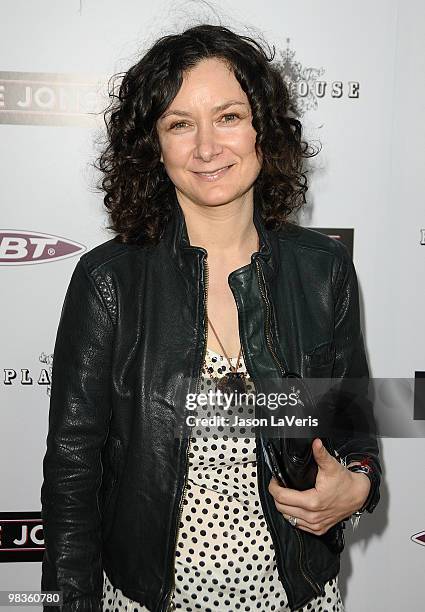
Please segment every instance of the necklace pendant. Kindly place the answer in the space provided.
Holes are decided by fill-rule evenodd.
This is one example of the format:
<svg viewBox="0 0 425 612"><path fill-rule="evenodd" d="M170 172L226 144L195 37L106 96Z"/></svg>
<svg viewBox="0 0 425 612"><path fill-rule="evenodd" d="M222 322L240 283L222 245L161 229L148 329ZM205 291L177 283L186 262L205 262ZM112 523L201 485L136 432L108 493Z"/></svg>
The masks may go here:
<svg viewBox="0 0 425 612"><path fill-rule="evenodd" d="M230 405L234 406L238 401L238 396L242 393L246 393L247 391L245 380L245 374L242 372L232 372L226 374L217 381L216 388L219 389L223 393L230 397L232 393L233 394Z"/></svg>

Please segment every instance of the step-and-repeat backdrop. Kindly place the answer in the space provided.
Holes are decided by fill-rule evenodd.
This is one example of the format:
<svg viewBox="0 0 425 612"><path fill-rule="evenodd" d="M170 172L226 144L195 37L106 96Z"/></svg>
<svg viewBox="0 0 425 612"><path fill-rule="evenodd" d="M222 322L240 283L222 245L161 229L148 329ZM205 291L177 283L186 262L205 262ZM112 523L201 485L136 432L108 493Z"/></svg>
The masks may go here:
<svg viewBox="0 0 425 612"><path fill-rule="evenodd" d="M423 465L425 442L420 432L425 419L418 383L425 375L424 333L425 185L425 4L420 0L298 0L240 1L228 2L116 0L2 0L0 48L0 141L1 163L0 271L1 277L0 409L1 413L0 590L39 590L44 535L40 518L40 492L49 403L53 346L64 295L73 270L81 254L111 237L92 165L98 150L108 77L129 67L155 39L203 21L222 24L249 35L260 33L277 48L275 57L298 96L298 109L308 139L322 143L321 153L310 162L308 203L298 221L303 225L314 227L348 244L359 277L363 326L372 377L385 380L388 415L410 423L409 434L390 426L380 440L384 474L380 504L373 514L364 516L354 534L348 524L340 581L347 612L421 611L424 607L425 533L425 479Z"/></svg>

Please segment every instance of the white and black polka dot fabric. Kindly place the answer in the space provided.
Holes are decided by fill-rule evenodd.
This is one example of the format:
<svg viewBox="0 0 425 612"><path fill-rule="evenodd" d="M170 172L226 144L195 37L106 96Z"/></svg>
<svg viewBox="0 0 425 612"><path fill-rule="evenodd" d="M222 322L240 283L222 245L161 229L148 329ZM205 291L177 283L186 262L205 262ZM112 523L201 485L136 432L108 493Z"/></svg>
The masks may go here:
<svg viewBox="0 0 425 612"><path fill-rule="evenodd" d="M273 544L263 515L258 493L255 450L256 442L254 437L231 437L209 433L205 430L196 432L191 441L187 482L177 540L175 563L175 588L173 599L175 609L187 612L270 612L290 612L286 594L277 571ZM125 597L120 590L114 588L104 572L103 612L149 612L146 607ZM317 597L296 612L344 612L336 577L325 585L325 595ZM229 371L227 359L207 348L206 367L218 378ZM206 392L215 385L206 372L202 377L201 391ZM247 378L248 391L255 391L252 382ZM247 372L242 356L240 370ZM236 356L231 362L236 366Z"/></svg>

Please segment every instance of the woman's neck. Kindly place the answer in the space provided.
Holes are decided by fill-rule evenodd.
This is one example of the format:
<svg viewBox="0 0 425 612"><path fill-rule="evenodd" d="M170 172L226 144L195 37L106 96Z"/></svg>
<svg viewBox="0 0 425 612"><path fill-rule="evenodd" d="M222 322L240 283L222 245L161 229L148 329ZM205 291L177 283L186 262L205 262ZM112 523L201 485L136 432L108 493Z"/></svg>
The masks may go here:
<svg viewBox="0 0 425 612"><path fill-rule="evenodd" d="M242 198L222 205L203 205L194 203L183 196L178 196L179 203L183 211L190 243L193 246L199 246L205 248L210 256L234 255L246 251L251 253L257 249L258 243L257 231L253 222L253 201L251 191Z"/></svg>

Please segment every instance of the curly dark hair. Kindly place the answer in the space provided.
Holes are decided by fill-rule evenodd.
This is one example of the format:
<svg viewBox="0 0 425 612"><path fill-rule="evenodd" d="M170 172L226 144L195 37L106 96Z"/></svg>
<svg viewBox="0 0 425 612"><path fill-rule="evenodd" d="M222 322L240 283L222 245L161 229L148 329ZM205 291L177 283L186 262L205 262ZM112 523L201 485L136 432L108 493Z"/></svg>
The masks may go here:
<svg viewBox="0 0 425 612"><path fill-rule="evenodd" d="M174 187L160 160L161 152L155 123L176 96L182 84L184 73L206 58L216 58L222 60L229 66L248 98L252 111L252 124L256 132L256 151L260 147L263 158L262 167L254 185L254 196L267 229L278 229L288 221L289 215L300 208L306 202L307 180L302 160L318 153L302 139L302 124L296 117L290 116L293 107L283 73L272 63L275 51L267 53L260 43L250 37L237 34L222 25L203 24L187 29L182 33L164 36L157 40L141 59L126 72L113 75L109 82L110 104L104 112L107 145L93 165L104 174L97 186L105 194L104 201L111 222L108 228L116 233L118 242L130 243L140 239L146 243L157 243L173 211L173 198L169 197ZM117 95L115 80L122 77Z"/></svg>

